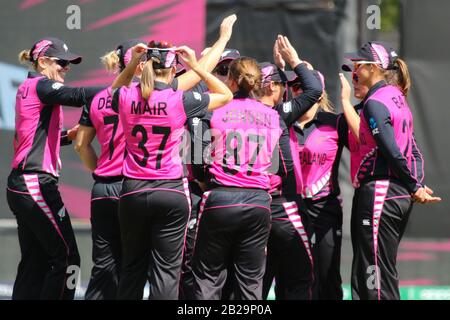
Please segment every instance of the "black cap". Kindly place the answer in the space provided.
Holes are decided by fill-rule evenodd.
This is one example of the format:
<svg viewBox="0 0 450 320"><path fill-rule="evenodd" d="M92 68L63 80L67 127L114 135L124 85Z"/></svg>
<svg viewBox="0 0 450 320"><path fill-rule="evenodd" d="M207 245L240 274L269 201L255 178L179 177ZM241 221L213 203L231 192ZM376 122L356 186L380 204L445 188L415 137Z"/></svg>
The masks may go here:
<svg viewBox="0 0 450 320"><path fill-rule="evenodd" d="M153 58L153 69L164 69L169 68L173 66L177 66L179 62L178 55L176 51L176 47L175 47L170 43L166 41L156 41L152 40L147 44L148 48L147 53L147 59L149 60Z"/></svg>
<svg viewBox="0 0 450 320"><path fill-rule="evenodd" d="M241 57L241 56L238 50L235 49L225 48L223 52L220 57L218 64L222 63L224 61L229 61L234 60Z"/></svg>
<svg viewBox="0 0 450 320"><path fill-rule="evenodd" d="M395 63L398 57L398 56L394 49L391 48L380 42L367 42L356 52L346 53L344 57L352 61L363 61L374 62L380 65L383 69L387 70L391 70L396 69ZM345 71L351 71L354 69L347 64L343 64L341 68Z"/></svg>
<svg viewBox="0 0 450 320"><path fill-rule="evenodd" d="M30 51L30 61L32 62L37 61L38 58L44 56L51 57L55 57L59 59L69 61L73 64L78 64L82 61L82 57L69 51L68 46L64 42L59 39L52 37L45 37L36 42L33 46Z"/></svg>
<svg viewBox="0 0 450 320"><path fill-rule="evenodd" d="M123 70L130 61L131 59L131 49L135 46L140 43L144 43L146 42L138 39L131 39L123 42L118 45L116 49L116 52L119 58L120 64L120 69Z"/></svg>
<svg viewBox="0 0 450 320"><path fill-rule="evenodd" d="M267 83L271 81L283 83L286 83L295 79L296 75L295 72L291 71L283 71L274 64L273 64L269 62L262 62L257 65L260 67L262 75L262 84Z"/></svg>

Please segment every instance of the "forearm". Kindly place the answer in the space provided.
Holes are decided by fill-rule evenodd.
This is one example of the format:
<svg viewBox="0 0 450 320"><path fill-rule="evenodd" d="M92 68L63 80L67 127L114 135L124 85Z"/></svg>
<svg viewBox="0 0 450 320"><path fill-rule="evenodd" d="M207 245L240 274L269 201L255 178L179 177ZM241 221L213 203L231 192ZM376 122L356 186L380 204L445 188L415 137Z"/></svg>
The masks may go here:
<svg viewBox="0 0 450 320"><path fill-rule="evenodd" d="M220 37L213 46L198 62L199 66L210 73L218 63L227 43L228 43L228 38ZM191 69L182 75L178 77L178 90L190 90L202 79L197 72Z"/></svg>
<svg viewBox="0 0 450 320"><path fill-rule="evenodd" d="M96 169L97 165L97 156L93 148L90 144L88 145L79 146L77 145L76 144L75 149L86 168L90 170L90 171L94 171Z"/></svg>

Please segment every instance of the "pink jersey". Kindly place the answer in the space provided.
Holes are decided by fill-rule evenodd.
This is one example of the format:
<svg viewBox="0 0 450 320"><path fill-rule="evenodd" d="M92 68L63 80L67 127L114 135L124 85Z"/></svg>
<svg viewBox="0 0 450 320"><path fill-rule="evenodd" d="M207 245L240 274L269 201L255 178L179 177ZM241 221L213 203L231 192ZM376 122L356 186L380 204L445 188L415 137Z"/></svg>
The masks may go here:
<svg viewBox="0 0 450 320"><path fill-rule="evenodd" d="M410 173L413 143L412 139L413 127L413 121L411 112L404 96L400 90L396 87L391 85L384 85L377 89L366 101L361 114L360 131L360 155L361 159L359 167L354 179L354 186L358 187L360 182L365 179L379 176L384 178L397 176L392 170L394 161L404 161L405 165L398 167L404 181L410 185L414 186L416 180L412 178ZM378 135L385 145L387 152L383 154L379 149L373 135ZM389 130L393 130L394 142L388 135ZM372 103L371 108L368 110L368 103ZM390 126L385 126L388 121Z"/></svg>
<svg viewBox="0 0 450 320"><path fill-rule="evenodd" d="M356 175L356 174L359 168L362 158L362 156L359 149L359 144L356 138L349 128L348 133L348 143L350 155L350 176L352 180Z"/></svg>
<svg viewBox="0 0 450 320"><path fill-rule="evenodd" d="M40 76L29 77L19 86L16 97L15 114L16 112L15 124L14 157L12 163L12 167L19 170L46 172L55 176L59 176L59 172L61 167L61 163L59 155L60 149L61 130L63 122L63 114L61 105L47 105L41 102L36 89L38 82L45 77Z"/></svg>
<svg viewBox="0 0 450 320"><path fill-rule="evenodd" d="M97 163L97 167L93 174L101 177L116 176L122 175L122 171L125 147L125 140L122 125L120 121L118 112L113 109L112 104L112 90L110 86L96 95L90 104L89 113L90 120L96 131L97 139L101 149Z"/></svg>
<svg viewBox="0 0 450 320"><path fill-rule="evenodd" d="M123 166L123 175L130 178L146 180L167 179L178 179L184 176L183 168L179 150L187 117L183 105L183 91L175 91L169 87L162 90L155 89L148 100L144 100L141 95L140 86L134 86L129 88L121 87L119 94L119 112L126 143L126 154Z"/></svg>
<svg viewBox="0 0 450 320"><path fill-rule="evenodd" d="M332 113L322 112L318 112L315 118L302 129L295 125L290 128L290 136L296 143L291 145L291 148L296 148L296 156L294 160L301 168L301 174L302 178L297 180L301 181L301 186L297 188L297 192L305 198L311 198L315 200L333 194L339 194L340 190L337 181L338 167L342 148L338 131L339 117Z"/></svg>
<svg viewBox="0 0 450 320"><path fill-rule="evenodd" d="M237 98L221 108L214 111L210 122L213 139L213 162L210 169L214 182L220 185L248 188L270 189L270 176L268 171L271 165L273 151L277 144L282 132L280 125L280 117L276 111L255 100L248 98Z"/></svg>

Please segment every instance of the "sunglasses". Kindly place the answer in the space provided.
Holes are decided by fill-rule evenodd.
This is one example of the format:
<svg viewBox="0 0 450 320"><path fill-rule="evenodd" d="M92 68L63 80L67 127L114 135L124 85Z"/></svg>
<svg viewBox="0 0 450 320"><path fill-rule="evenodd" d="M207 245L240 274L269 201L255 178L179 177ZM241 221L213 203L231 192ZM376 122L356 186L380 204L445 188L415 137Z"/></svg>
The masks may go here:
<svg viewBox="0 0 450 320"><path fill-rule="evenodd" d="M218 66L213 70L213 73L216 73L221 76L226 76L228 75L229 67L227 64L222 64Z"/></svg>
<svg viewBox="0 0 450 320"><path fill-rule="evenodd" d="M66 60L64 60L54 57L50 57L49 59L54 61L60 66L63 68L65 68L70 65L70 61Z"/></svg>

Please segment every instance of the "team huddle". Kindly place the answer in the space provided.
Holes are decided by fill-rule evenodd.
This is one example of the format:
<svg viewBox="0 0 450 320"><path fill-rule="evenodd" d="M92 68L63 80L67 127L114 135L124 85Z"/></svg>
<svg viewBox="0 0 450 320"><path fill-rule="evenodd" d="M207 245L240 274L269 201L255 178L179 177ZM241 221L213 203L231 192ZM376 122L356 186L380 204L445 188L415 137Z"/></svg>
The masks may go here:
<svg viewBox="0 0 450 320"><path fill-rule="evenodd" d="M197 59L192 49L162 41L143 42L135 39L125 41L101 58L104 66L117 76L109 87L70 87L63 84L70 64L79 64L83 58L69 51L64 42L56 38L44 38L20 53L19 59L34 68L18 89L16 100L16 129L12 167L7 186L8 203L17 220L21 257L13 290L13 299L74 299L75 289L67 285L68 268L80 265L80 257L70 219L58 190L58 179L61 163L59 156L60 146L72 143L85 166L91 171L94 182L91 195L92 254L93 268L84 299L143 299L145 285L149 282L149 299L226 300L266 300L274 283L276 300L343 299L340 264L343 216L338 177L338 170L342 152L347 148L351 161L351 180L355 189L352 206L351 229L353 256L351 279L353 299L400 299L396 263L397 250L414 203L430 203L440 201L424 183L424 160L414 137L413 118L406 99L410 83L407 66L392 49L377 42L366 42L358 51L346 57L351 63L342 65L343 71L352 72L353 96L361 101L357 106L351 104L351 84L340 73L342 113L337 114L327 96L324 76L309 63L301 58L286 36L279 35L273 45L273 62L259 62L225 46L231 38L236 15L223 19L218 40ZM62 130L62 105L82 108L79 124L70 130ZM96 137L100 147L98 156L92 144Z"/></svg>

